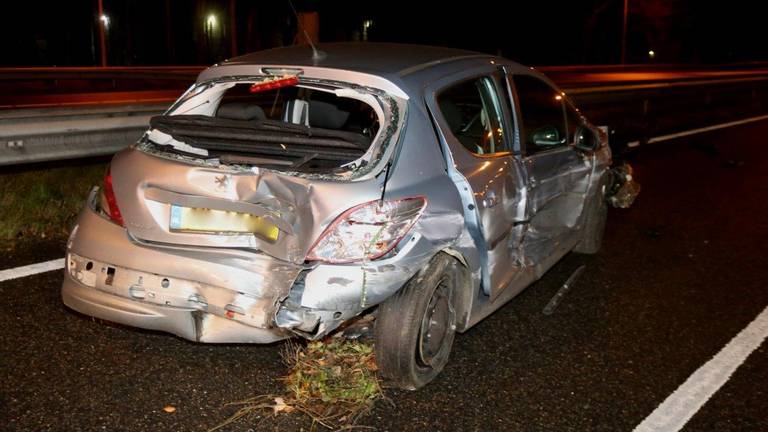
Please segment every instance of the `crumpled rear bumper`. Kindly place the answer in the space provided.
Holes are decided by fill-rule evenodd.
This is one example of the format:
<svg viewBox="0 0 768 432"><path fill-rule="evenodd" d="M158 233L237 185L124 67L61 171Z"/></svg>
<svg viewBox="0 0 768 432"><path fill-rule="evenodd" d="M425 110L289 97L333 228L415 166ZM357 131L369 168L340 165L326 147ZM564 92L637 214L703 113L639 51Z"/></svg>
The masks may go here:
<svg viewBox="0 0 768 432"><path fill-rule="evenodd" d="M274 325L274 318L282 300L286 297L302 268L255 252L206 248L178 248L167 245L144 244L130 237L127 231L98 214L90 203L82 211L68 243L62 298L66 305L82 313L127 325L169 332L193 341L231 343L266 343L290 337L291 333Z"/></svg>
<svg viewBox="0 0 768 432"><path fill-rule="evenodd" d="M345 321L382 302L406 283L434 255L434 246L417 233L404 242L396 256L360 265L333 265L325 264L295 265L254 251L146 243L131 237L126 229L108 220L95 210L95 190L86 208L82 211L68 243L62 298L67 306L84 314L131 326L168 332L193 341L217 343L267 343L297 335L311 339L323 337Z"/></svg>
<svg viewBox="0 0 768 432"><path fill-rule="evenodd" d="M68 307L87 315L130 326L170 333L192 341L215 343L268 343L290 337L291 334L280 329L266 329L250 327L212 314L202 313L194 309L165 307L135 301L100 291L84 285L67 274L62 287L62 300Z"/></svg>

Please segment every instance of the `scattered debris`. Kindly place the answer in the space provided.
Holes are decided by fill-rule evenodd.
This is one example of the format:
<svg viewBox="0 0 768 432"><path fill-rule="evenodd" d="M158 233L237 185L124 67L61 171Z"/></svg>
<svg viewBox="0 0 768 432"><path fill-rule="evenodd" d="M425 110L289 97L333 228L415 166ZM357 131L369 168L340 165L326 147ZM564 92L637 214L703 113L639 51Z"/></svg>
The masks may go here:
<svg viewBox="0 0 768 432"><path fill-rule="evenodd" d="M559 304L562 299L565 295L575 283L583 272L586 267L585 265L582 265L577 268L565 282L555 295L552 297L543 310L543 315L551 315Z"/></svg>
<svg viewBox="0 0 768 432"><path fill-rule="evenodd" d="M373 323L375 318L374 314L366 314L358 317L343 324L334 335L334 337L342 337L351 340L357 340L363 342L373 342Z"/></svg>
<svg viewBox="0 0 768 432"><path fill-rule="evenodd" d="M164 412L169 413L173 413L177 410L176 409L175 407L171 405L168 405L163 408L163 410Z"/></svg>
<svg viewBox="0 0 768 432"><path fill-rule="evenodd" d="M333 430L361 427L357 423L362 416L369 411L377 400L384 398L380 382L376 373L377 369L372 345L339 337L331 337L321 341L310 342L306 346L288 342L283 354L284 360L290 368L289 374L283 378L286 389L285 395L261 395L245 400L231 403L226 405L240 406L239 410L228 419L210 430L214 431L239 420L252 420L264 414L278 415L282 413L288 414L298 412L306 415L312 419L312 430L318 425Z"/></svg>
<svg viewBox="0 0 768 432"><path fill-rule="evenodd" d="M281 397L277 397L273 399L275 403L272 407L274 415L279 413L282 412L290 413L295 409L290 405L286 404L283 398Z"/></svg>
<svg viewBox="0 0 768 432"><path fill-rule="evenodd" d="M629 164L625 163L611 169L613 176L613 183L606 195L609 203L616 208L629 208L633 203L637 196L640 192L641 188L640 184L635 181L633 177L633 169Z"/></svg>

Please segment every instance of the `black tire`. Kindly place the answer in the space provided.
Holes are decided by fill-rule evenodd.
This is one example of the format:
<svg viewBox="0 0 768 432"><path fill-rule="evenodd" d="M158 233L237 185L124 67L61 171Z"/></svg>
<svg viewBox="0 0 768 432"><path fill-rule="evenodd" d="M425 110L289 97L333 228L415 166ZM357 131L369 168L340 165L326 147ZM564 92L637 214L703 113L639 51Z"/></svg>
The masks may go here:
<svg viewBox="0 0 768 432"><path fill-rule="evenodd" d="M462 268L454 257L441 253L433 258L427 267L421 270L402 288L380 306L375 324L375 352L380 375L392 385L404 389L415 390L429 383L441 372L448 360L455 335L456 321L454 298L462 280Z"/></svg>
<svg viewBox="0 0 768 432"><path fill-rule="evenodd" d="M605 190L609 187L609 183L606 179L597 185L598 186L586 203L584 226L581 241L573 248L574 252L585 254L594 254L598 253L601 247L603 237L607 218L607 202L605 198Z"/></svg>

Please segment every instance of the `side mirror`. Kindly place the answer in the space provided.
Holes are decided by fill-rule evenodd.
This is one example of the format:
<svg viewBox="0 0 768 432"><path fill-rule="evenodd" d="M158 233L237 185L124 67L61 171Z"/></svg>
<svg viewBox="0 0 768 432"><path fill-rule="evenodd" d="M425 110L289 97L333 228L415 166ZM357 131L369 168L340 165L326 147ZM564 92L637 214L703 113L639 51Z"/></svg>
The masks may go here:
<svg viewBox="0 0 768 432"><path fill-rule="evenodd" d="M532 132L532 142L537 146L547 147L548 146L556 146L564 143L562 139L561 140L560 134L557 128L553 126L544 126Z"/></svg>
<svg viewBox="0 0 768 432"><path fill-rule="evenodd" d="M594 151L598 149L600 145L600 140L597 134L592 129L585 126L580 126L577 130L575 134L574 141L574 146L578 149L586 151Z"/></svg>

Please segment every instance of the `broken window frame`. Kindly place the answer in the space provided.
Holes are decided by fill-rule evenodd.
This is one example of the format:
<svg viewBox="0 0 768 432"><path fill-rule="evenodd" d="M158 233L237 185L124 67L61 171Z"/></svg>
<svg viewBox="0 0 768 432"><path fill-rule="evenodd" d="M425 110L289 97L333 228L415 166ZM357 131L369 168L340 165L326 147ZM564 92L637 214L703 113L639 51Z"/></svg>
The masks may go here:
<svg viewBox="0 0 768 432"><path fill-rule="evenodd" d="M406 121L408 104L407 100L379 89L343 81L310 78L301 76L297 87L328 92L340 97L345 97L358 100L369 105L377 115L380 126L369 147L361 157L343 165L336 169L321 173L303 172L270 166L266 167L253 164L224 164L217 158L205 158L206 154L200 153L200 157L168 151L163 144L154 142L149 138L153 130L148 130L134 146L138 150L168 159L177 160L192 164L230 170L234 172L257 172L264 170L310 179L337 181L365 180L378 175L391 159L398 142L402 139ZM191 105L186 113L196 108L194 103L204 104L211 103L211 98L206 95L215 86L228 86L218 93L217 107L227 88L243 83L259 83L275 77L270 75L246 75L242 76L228 76L200 82L190 87L163 115L179 115L177 111ZM176 141L187 149L195 147Z"/></svg>

